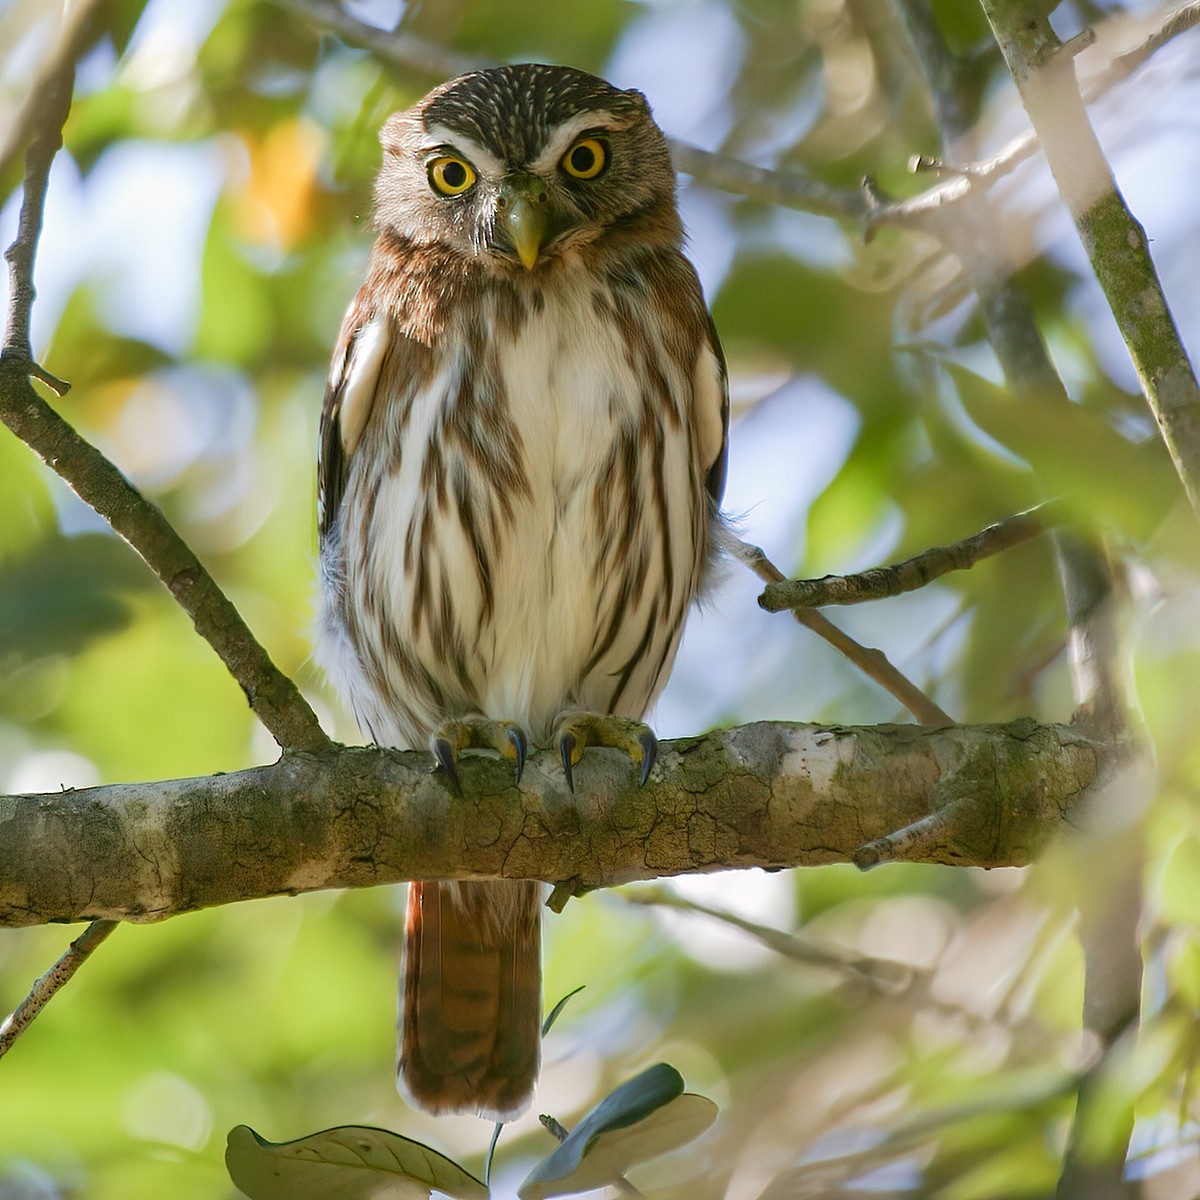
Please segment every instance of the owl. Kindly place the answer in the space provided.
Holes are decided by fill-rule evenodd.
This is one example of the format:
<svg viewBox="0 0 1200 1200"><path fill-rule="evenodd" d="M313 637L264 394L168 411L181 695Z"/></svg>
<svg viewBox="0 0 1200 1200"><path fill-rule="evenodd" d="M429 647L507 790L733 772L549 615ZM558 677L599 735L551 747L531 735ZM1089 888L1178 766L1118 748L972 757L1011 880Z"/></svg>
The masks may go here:
<svg viewBox="0 0 1200 1200"><path fill-rule="evenodd" d="M474 72L452 80L385 122L375 196L376 239L364 282L348 310L332 362L320 430L318 657L370 740L382 747L432 749L450 790L459 788L457 757L465 748L497 750L521 769L529 742L557 749L568 788L586 745L605 745L627 751L645 781L657 744L642 718L663 687L720 536L719 505L726 467L727 393L723 355L683 240L668 147L642 94L565 67L527 64ZM530 881L417 882L409 886L401 998L399 1083L411 1100L432 1112L471 1112L502 1121L524 1111L534 1087L540 1052L540 885Z"/></svg>

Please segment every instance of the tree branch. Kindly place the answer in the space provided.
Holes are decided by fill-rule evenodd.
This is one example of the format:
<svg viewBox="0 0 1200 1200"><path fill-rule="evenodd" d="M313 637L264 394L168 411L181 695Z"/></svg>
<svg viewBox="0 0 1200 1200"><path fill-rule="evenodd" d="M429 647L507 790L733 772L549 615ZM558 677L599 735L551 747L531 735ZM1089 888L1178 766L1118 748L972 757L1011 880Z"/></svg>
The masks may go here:
<svg viewBox="0 0 1200 1200"><path fill-rule="evenodd" d="M1117 671L1118 653L1111 568L1099 550L1075 537L1059 533L1055 545L1070 630L1072 673L1080 717L1114 745L1126 741L1125 702ZM980 297L988 334L1011 389L1053 407L1070 403L1051 361L1026 298L1014 287L1002 261L995 259L983 231L990 222L988 198L981 191L948 228L957 235L955 247ZM1141 970L1136 931L1141 896L1136 882L1138 853L1128 854L1128 836L1120 838L1122 855L1116 871L1094 876L1099 887L1079 889L1085 959L1085 1024L1093 1029L1091 1011L1104 1006L1104 997L1114 995L1125 1019L1136 1019L1136 1000L1131 1011L1125 1002L1140 992ZM1119 1130L1102 1163L1084 1162L1077 1149L1094 1084L1086 1074L1079 1079L1079 1108L1058 1188L1062 1200L1096 1200L1118 1193L1132 1119ZM914 42L929 86L947 72L939 59L950 55L943 41L937 37ZM925 24L936 30L928 0L898 0L908 25ZM954 143L967 130L943 124L943 138ZM1116 904L1096 901L1118 879ZM885 842L912 835L901 830Z"/></svg>
<svg viewBox="0 0 1200 1200"><path fill-rule="evenodd" d="M775 612L802 607L819 607L829 605L851 605L895 596L922 588L937 578L952 571L968 569L987 558L1040 536L1055 519L1048 502L1009 517L949 546L932 548L902 562L847 576L828 575L820 578L792 580L768 584L758 601L765 611Z"/></svg>
<svg viewBox="0 0 1200 1200"><path fill-rule="evenodd" d="M508 764L472 755L461 764L465 797L455 797L423 753L347 747L325 756L291 752L271 766L211 777L0 798L0 926L99 918L151 921L193 909L276 894L391 883L403 880L509 877L568 884L572 893L661 876L755 866L777 868L854 860L860 847L944 809L956 811L932 839L909 843L895 854L908 860L984 866L1027 864L1056 830L1079 820L1081 799L1106 778L1116 751L1072 728L1023 720L1006 725L931 729L919 726L845 727L759 723L666 743L647 787L637 788L625 759L614 751L590 750L580 769L587 792L570 798L557 757L547 752L532 757L517 787Z"/></svg>
<svg viewBox="0 0 1200 1200"><path fill-rule="evenodd" d="M27 380L32 374L62 391L67 388L33 362L29 336L29 317L34 296L33 273L50 165L61 144L61 130L69 111L74 75L74 59L62 59L36 107L37 119L31 131L17 238L5 254L10 266L11 290L5 339L0 354L0 418L135 548L191 618L198 632L211 644L244 691L252 709L282 747L318 752L331 744L295 684L278 670L242 620L238 612L156 506L150 505L105 456L85 440L36 393ZM75 38L70 45L86 45Z"/></svg>
<svg viewBox="0 0 1200 1200"><path fill-rule="evenodd" d="M794 607L790 609L796 622L813 631L897 699L921 724L937 726L954 725L953 719L894 666L880 650L863 646L818 612L806 607ZM735 551L742 562L769 585L787 584L786 577L767 557L761 549L737 539L732 539L736 542Z"/></svg>
<svg viewBox="0 0 1200 1200"><path fill-rule="evenodd" d="M1134 363L1146 399L1166 443L1194 512L1200 517L1200 389L1158 279L1144 230L1127 209L1087 114L1076 78L1074 58L1052 29L1043 7L1023 0L982 0L984 9L1014 79L1057 184Z"/></svg>
<svg viewBox="0 0 1200 1200"><path fill-rule="evenodd" d="M53 966L35 982L28 995L0 1025L0 1057L7 1053L18 1038L40 1013L45 1006L70 979L91 954L117 927L119 921L100 919L92 921L81 935L75 939Z"/></svg>

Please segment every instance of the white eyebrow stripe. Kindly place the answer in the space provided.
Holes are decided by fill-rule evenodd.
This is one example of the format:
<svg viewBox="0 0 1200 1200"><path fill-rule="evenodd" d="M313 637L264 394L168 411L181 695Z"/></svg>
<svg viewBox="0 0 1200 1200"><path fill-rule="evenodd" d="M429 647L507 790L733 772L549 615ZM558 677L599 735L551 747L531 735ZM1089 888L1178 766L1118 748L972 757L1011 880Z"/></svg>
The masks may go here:
<svg viewBox="0 0 1200 1200"><path fill-rule="evenodd" d="M502 161L468 136L440 124L434 124L425 129L430 142L430 153L443 146L451 147L462 154L477 171L496 176L502 175L506 170Z"/></svg>
<svg viewBox="0 0 1200 1200"><path fill-rule="evenodd" d="M535 172L543 172L556 168L565 153L581 132L591 129L619 129L625 124L607 110L594 110L581 113L558 128L542 153L530 165L530 169Z"/></svg>

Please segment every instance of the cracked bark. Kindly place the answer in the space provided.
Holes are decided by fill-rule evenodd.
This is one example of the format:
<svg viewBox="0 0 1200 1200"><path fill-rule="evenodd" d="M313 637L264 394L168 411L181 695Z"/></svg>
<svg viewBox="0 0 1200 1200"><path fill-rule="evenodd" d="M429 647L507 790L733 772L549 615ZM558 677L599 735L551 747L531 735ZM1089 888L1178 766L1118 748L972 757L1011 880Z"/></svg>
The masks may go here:
<svg viewBox="0 0 1200 1200"><path fill-rule="evenodd" d="M1101 788L1117 759L1111 745L1091 740L1079 728L1021 720L1010 724L939 729L915 726L848 727L759 723L667 743L648 785L639 790L622 755L590 750L580 768L581 795L569 797L558 762L548 753L533 757L518 788L507 764L472 756L463 761L464 798L455 798L422 753L346 747L333 754L287 753L274 765L209 777L0 798L0 926L105 918L149 921L204 907L278 894L381 884L411 879L532 878L562 885L560 896L660 876L754 866L776 868L850 860L903 825L921 828L870 861L889 858L987 867L1028 863L1057 830L1084 819L1082 799Z"/></svg>

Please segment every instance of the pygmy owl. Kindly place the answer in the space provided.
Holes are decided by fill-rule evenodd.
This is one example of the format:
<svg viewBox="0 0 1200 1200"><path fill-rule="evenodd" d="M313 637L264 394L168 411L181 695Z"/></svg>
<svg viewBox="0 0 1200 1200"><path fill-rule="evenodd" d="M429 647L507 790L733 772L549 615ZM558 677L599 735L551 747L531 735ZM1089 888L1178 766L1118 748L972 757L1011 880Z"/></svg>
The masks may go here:
<svg viewBox="0 0 1200 1200"><path fill-rule="evenodd" d="M432 748L451 788L458 786L456 755L465 748L493 748L522 766L528 738L558 747L567 784L586 744L621 747L648 774L656 743L641 719L666 680L718 535L726 456L727 399L723 357L694 269L684 256L669 150L643 96L574 69L525 63L453 79L384 124L375 199L377 238L365 280L345 318L332 363L321 426L319 657L367 736L382 747ZM523 881L414 883L408 892L399 1081L412 1100L433 1111L470 1111L503 1120L526 1108L537 1072L540 1042L540 884Z"/></svg>

